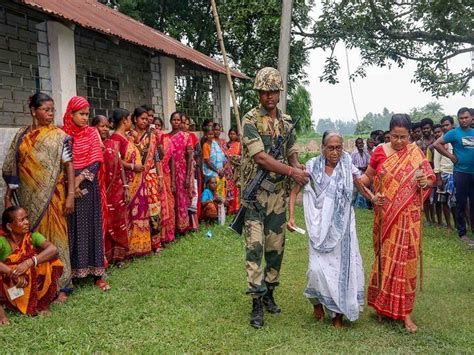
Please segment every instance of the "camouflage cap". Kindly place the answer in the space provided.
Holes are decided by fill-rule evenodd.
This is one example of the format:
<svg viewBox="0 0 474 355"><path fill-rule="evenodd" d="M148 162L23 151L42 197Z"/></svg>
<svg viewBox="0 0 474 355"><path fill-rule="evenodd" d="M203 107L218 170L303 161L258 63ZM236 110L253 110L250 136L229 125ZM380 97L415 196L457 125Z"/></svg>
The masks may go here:
<svg viewBox="0 0 474 355"><path fill-rule="evenodd" d="M283 90L283 84L281 75L277 69L270 67L266 67L258 71L256 76L253 89L257 90L266 91L279 91Z"/></svg>

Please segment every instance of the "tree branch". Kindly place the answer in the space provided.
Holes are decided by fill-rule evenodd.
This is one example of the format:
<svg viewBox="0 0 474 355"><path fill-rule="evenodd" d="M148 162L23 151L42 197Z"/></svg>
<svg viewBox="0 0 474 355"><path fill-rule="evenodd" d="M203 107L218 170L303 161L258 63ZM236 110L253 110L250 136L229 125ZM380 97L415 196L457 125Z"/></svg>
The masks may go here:
<svg viewBox="0 0 474 355"><path fill-rule="evenodd" d="M451 59L456 56L463 53L467 53L473 51L474 51L474 46L457 50L446 56L441 58L437 58L433 57L432 58L426 57L422 57L412 56L408 54L396 51L394 53L404 58L411 60L425 62L442 62Z"/></svg>
<svg viewBox="0 0 474 355"><path fill-rule="evenodd" d="M292 31L291 33L295 35L299 35L303 37L316 38L316 34L314 33L309 33L299 30L301 31Z"/></svg>
<svg viewBox="0 0 474 355"><path fill-rule="evenodd" d="M428 42L432 43L438 41L448 41L458 43L465 43L474 44L474 31L465 36L461 36L449 34L430 33L428 32L419 30L410 32L406 32L394 31L384 26L378 14L378 11L373 0L369 0L370 7L374 18L379 29L381 31L393 39L396 39Z"/></svg>

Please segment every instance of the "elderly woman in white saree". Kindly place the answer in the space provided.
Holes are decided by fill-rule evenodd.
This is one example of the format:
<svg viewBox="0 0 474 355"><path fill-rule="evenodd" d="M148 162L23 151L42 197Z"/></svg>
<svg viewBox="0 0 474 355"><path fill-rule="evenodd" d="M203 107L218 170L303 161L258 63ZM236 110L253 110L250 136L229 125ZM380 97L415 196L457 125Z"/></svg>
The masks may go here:
<svg viewBox="0 0 474 355"><path fill-rule="evenodd" d="M324 308L328 310L335 327L343 327L342 318L344 316L351 321L357 320L364 303L364 278L363 267L356 232L354 211L351 205L355 179L359 177L361 173L352 163L350 155L343 151L343 139L339 133L330 131L323 134L322 154L318 157L309 160L306 165L306 169L310 176L310 182L304 186L304 214L309 240L309 262L307 275L308 281L304 294L314 306L314 315L317 320L324 320ZM292 190L290 197L290 214L288 224L290 230L297 228L294 221L294 208L297 196L302 187L298 185ZM356 183L363 196L372 199L372 194L360 184Z"/></svg>

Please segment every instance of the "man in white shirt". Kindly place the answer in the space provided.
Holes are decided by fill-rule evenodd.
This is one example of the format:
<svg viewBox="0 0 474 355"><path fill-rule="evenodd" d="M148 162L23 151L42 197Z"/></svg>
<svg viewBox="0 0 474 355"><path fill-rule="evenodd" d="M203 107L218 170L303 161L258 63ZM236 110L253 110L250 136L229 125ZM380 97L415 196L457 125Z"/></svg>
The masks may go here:
<svg viewBox="0 0 474 355"><path fill-rule="evenodd" d="M450 211L452 212L454 221L455 221L455 204L454 191L453 168L453 162L448 158L440 154L435 148L433 159L434 167L434 171L437 177L437 199L439 203L441 203L446 223L448 229L452 229L450 215ZM450 116L445 116L440 120L441 128L443 134L454 128L454 119ZM446 143L445 147L451 154L453 150L450 143Z"/></svg>

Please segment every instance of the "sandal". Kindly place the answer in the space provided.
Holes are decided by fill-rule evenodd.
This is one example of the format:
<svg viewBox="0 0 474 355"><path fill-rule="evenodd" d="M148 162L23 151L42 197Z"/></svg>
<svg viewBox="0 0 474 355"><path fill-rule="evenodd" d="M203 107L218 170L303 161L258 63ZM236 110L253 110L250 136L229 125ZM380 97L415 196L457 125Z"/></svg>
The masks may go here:
<svg viewBox="0 0 474 355"><path fill-rule="evenodd" d="M96 287L97 286L103 291L105 292L111 289L111 287L105 280L101 279L97 280L95 283Z"/></svg>

